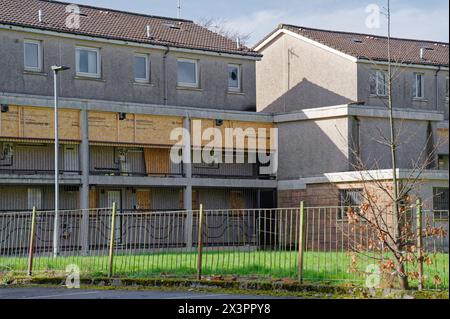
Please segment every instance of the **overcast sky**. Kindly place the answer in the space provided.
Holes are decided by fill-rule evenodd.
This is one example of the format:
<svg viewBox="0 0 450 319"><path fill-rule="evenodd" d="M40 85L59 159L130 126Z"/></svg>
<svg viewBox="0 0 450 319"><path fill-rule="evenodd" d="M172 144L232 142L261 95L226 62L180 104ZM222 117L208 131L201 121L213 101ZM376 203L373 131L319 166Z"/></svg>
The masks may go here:
<svg viewBox="0 0 450 319"><path fill-rule="evenodd" d="M387 0L182 0L182 18L196 20L208 18L214 18L224 20L229 29L251 34L250 46L255 43L276 27L280 23L286 23L319 28L377 34L381 35L386 33L386 18L382 16L380 28L367 28L366 23L366 7L371 4L376 4L382 7L386 6ZM392 12L392 36L449 42L449 0L391 0ZM155 15L177 17L177 0L134 0L130 1L118 0L74 0L75 3L85 4Z"/></svg>

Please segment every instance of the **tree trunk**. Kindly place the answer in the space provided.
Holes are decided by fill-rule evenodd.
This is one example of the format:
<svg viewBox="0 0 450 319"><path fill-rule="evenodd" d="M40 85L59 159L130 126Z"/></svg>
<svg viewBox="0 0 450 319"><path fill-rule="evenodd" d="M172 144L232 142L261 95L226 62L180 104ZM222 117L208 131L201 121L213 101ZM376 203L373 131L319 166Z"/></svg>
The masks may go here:
<svg viewBox="0 0 450 319"><path fill-rule="evenodd" d="M406 275L405 270L404 263L399 261L397 261L397 271L399 279L400 288L403 290L408 290L409 288L408 276Z"/></svg>

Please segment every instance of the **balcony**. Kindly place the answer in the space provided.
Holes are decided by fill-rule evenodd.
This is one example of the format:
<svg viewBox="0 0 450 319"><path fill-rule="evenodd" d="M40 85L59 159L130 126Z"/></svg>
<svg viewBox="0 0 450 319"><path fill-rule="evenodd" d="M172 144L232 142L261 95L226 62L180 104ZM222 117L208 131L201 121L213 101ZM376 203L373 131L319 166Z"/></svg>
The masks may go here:
<svg viewBox="0 0 450 319"><path fill-rule="evenodd" d="M175 164L170 161L170 149L166 148L127 148L103 146L90 146L90 174L100 176L132 176L143 177L147 176L160 177L179 177L183 176L183 164Z"/></svg>
<svg viewBox="0 0 450 319"><path fill-rule="evenodd" d="M54 145L42 143L12 143L0 142L0 175L54 175ZM61 145L59 152L59 173L66 175L80 175L79 158L78 145Z"/></svg>

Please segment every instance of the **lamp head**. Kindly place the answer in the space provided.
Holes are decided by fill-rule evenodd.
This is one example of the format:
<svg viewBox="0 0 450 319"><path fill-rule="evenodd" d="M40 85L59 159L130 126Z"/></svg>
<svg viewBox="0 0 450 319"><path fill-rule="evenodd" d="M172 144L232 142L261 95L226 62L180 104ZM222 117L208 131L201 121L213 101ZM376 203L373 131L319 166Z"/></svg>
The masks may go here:
<svg viewBox="0 0 450 319"><path fill-rule="evenodd" d="M66 66L60 66L54 65L50 67L52 68L51 69L55 72L63 71L68 70L71 68Z"/></svg>

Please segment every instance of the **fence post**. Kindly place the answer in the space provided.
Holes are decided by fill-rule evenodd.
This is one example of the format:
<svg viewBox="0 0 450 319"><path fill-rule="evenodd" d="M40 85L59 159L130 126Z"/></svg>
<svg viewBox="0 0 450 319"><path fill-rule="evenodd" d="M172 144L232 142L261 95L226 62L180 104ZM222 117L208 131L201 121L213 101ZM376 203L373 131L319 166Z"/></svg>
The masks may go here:
<svg viewBox="0 0 450 319"><path fill-rule="evenodd" d="M32 214L31 226L29 244L28 266L28 276L32 276L33 260L34 248L35 234L36 214L36 207L33 207Z"/></svg>
<svg viewBox="0 0 450 319"><path fill-rule="evenodd" d="M203 244L203 204L200 204L200 208L198 222L198 274L197 279L201 281L202 275L202 264Z"/></svg>
<svg viewBox="0 0 450 319"><path fill-rule="evenodd" d="M303 268L305 240L305 217L304 204L303 200L300 204L300 210L299 212L300 216L299 220L298 239L298 280L301 285L303 281Z"/></svg>
<svg viewBox="0 0 450 319"><path fill-rule="evenodd" d="M115 230L116 210L116 204L115 202L113 203L111 221L110 241L109 253L108 272L108 276L112 278L113 272L113 266L114 250L115 234Z"/></svg>
<svg viewBox="0 0 450 319"><path fill-rule="evenodd" d="M420 198L419 197L416 201L416 215L417 221L416 225L417 229L417 240L418 262L418 289L419 291L423 290L424 281L423 280L423 261L422 228L422 203Z"/></svg>

